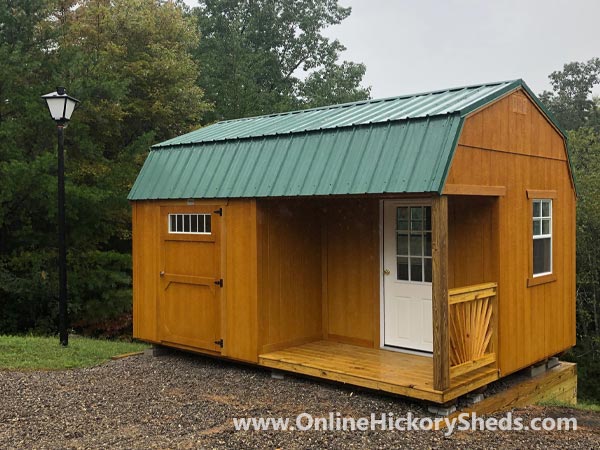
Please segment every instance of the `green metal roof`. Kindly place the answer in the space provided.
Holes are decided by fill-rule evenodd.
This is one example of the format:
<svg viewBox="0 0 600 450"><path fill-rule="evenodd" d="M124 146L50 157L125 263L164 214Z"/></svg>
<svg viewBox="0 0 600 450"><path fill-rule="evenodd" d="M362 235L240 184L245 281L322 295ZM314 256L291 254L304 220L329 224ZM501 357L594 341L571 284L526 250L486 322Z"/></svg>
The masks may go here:
<svg viewBox="0 0 600 450"><path fill-rule="evenodd" d="M538 101L521 79L377 100L371 100L299 111L220 122L153 146L129 195L129 200L193 198L223 198L360 194L373 193L441 192L465 115L522 86Z"/></svg>

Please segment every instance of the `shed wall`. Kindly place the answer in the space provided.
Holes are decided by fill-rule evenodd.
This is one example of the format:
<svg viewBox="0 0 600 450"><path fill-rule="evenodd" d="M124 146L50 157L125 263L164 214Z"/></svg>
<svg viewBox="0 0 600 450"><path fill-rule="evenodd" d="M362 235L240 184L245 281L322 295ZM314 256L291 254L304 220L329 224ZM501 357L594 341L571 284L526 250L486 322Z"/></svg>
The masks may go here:
<svg viewBox="0 0 600 450"><path fill-rule="evenodd" d="M221 258L222 275L225 280L222 297L221 324L222 336L225 344L220 354L236 359L257 362L257 241L256 200L236 199L234 200L196 200L194 205L211 205L216 208L223 207ZM133 243L133 289L134 337L150 342L161 343L159 326L161 254L162 250L161 230L167 227L167 223L161 219L161 207L173 207L188 206L187 201L132 201Z"/></svg>
<svg viewBox="0 0 600 450"><path fill-rule="evenodd" d="M290 199L286 200L263 200L259 201L259 309L259 352L264 353L320 339L322 335L321 242L321 214L317 203L311 200Z"/></svg>
<svg viewBox="0 0 600 450"><path fill-rule="evenodd" d="M326 339L369 347L379 347L380 262L379 247L379 200L375 198L331 200L325 203L324 216L325 221L323 234L325 270L323 274L323 285L327 300L324 306L324 334Z"/></svg>
<svg viewBox="0 0 600 450"><path fill-rule="evenodd" d="M575 194L570 176L564 141L561 136L534 104L521 92L515 92L466 119L446 183L506 187L506 195L498 198L498 210L499 354L499 366L503 376L575 345ZM532 239L531 234L531 201L527 196L527 189L556 191L553 207L553 273L557 276L555 281L528 287L531 270Z"/></svg>
<svg viewBox="0 0 600 450"><path fill-rule="evenodd" d="M379 318L379 223L378 200L373 198L345 199L300 199L262 200L258 202L259 218L259 354L311 341L324 339L369 347L378 346Z"/></svg>
<svg viewBox="0 0 600 450"><path fill-rule="evenodd" d="M450 196L448 203L448 233L450 238L448 244L448 288L456 288L488 282L497 282L498 275L497 246L497 225L498 199L494 197L472 196Z"/></svg>

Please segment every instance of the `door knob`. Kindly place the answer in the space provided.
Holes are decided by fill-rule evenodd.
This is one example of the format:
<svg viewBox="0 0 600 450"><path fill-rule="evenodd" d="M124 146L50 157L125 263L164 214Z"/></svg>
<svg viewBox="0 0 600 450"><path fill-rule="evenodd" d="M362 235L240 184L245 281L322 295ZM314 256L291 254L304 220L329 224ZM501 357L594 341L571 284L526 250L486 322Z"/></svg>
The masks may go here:
<svg viewBox="0 0 600 450"><path fill-rule="evenodd" d="M383 273L385 274L383 275L390 275L390 273L391 273L389 269L385 268L387 269L384 269Z"/></svg>
<svg viewBox="0 0 600 450"><path fill-rule="evenodd" d="M161 270L160 275L162 278L165 274L165 272L163 271L162 272Z"/></svg>

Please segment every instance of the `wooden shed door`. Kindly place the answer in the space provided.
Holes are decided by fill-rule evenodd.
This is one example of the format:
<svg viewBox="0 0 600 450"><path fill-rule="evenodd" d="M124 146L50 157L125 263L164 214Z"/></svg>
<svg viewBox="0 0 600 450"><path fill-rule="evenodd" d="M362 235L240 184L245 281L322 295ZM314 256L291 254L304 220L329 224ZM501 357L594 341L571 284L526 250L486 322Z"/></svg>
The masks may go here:
<svg viewBox="0 0 600 450"><path fill-rule="evenodd" d="M215 351L220 351L222 347L215 342L220 340L220 300L222 288L219 283L222 277L220 256L221 216L218 212L220 206L161 207L162 240L159 312L159 334L161 341L185 345L191 347Z"/></svg>

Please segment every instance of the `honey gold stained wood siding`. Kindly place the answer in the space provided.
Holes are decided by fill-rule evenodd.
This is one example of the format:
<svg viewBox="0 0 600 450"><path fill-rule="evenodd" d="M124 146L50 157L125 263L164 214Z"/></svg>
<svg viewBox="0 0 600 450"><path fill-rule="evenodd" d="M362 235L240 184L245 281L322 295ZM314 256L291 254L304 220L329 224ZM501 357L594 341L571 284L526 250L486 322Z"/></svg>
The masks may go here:
<svg viewBox="0 0 600 450"><path fill-rule="evenodd" d="M322 335L321 234L321 213L316 200L281 199L283 200L263 200L258 202L259 214L259 344L261 352L273 351L287 347L321 339Z"/></svg>
<svg viewBox="0 0 600 450"><path fill-rule="evenodd" d="M223 306L222 324L224 344L222 353L229 358L258 363L258 269L257 260L258 256L257 229L257 204L255 199L231 199L224 211L226 259L224 292L225 302Z"/></svg>
<svg viewBox="0 0 600 450"><path fill-rule="evenodd" d="M133 292L133 337L151 342L158 342L157 327L157 302L159 283L160 232L159 228L160 208L151 202L132 202L132 234Z"/></svg>
<svg viewBox="0 0 600 450"><path fill-rule="evenodd" d="M565 350L575 344L575 194L569 170L564 139L523 91L518 91L501 99L466 119L447 181L451 184L506 186L506 195L497 199L497 243L498 279L493 280L494 269L488 270L485 266L476 270L477 276L464 273L469 267L460 267L455 259L451 264L453 285L460 285L474 277L485 281L498 281L499 337L499 368L503 376ZM532 272L530 255L532 251L531 222L531 200L527 198L527 190L557 191L553 202L553 273L557 276L554 281L527 287ZM485 253L491 250L482 230L472 230L473 234L454 229L464 242L474 239L472 252L478 249ZM489 218L483 217L480 227L490 227ZM453 249L456 257L463 251L462 247ZM476 226L474 218L465 222ZM464 245L460 240L453 245Z"/></svg>
<svg viewBox="0 0 600 450"><path fill-rule="evenodd" d="M225 340L221 354L230 358L253 362L258 362L257 341L257 236L256 201L252 199L236 199L234 200L195 200L194 205L212 206L216 209L223 207L223 216L221 221L221 271L224 281L224 286L221 297L221 337ZM167 225L161 219L161 206L165 212L171 207L175 209L189 206L186 200L173 201L132 201L133 239L133 286L134 337L149 342L160 343L158 316L159 304L160 286L161 233ZM174 342L168 344L190 350L203 351L180 343Z"/></svg>
<svg viewBox="0 0 600 450"><path fill-rule="evenodd" d="M498 197L468 196L449 196L448 207L449 237L448 285L450 289L466 286L497 281L497 241L496 237Z"/></svg>
<svg viewBox="0 0 600 450"><path fill-rule="evenodd" d="M379 201L375 199L353 199L331 200L326 203L324 214L327 222L325 238L327 267L324 275L327 297L325 324L325 339L369 347L379 347L380 260L379 249Z"/></svg>

